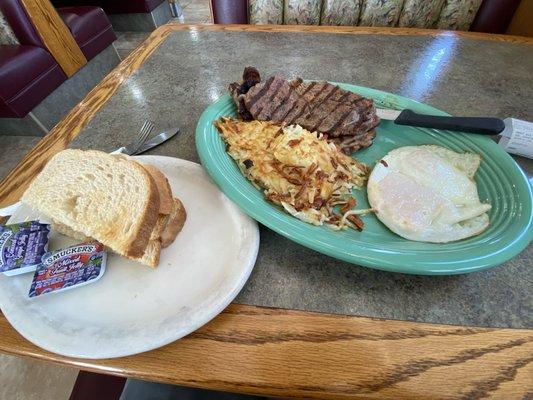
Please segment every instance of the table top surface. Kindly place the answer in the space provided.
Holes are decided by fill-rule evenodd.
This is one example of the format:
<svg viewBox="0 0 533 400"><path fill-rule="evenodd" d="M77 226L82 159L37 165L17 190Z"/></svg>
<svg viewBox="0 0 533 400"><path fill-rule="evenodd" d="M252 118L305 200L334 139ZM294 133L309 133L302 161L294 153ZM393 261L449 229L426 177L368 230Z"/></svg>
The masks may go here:
<svg viewBox="0 0 533 400"><path fill-rule="evenodd" d="M155 121L157 130L180 126L180 135L147 153L177 157L198 162L194 139L196 123L205 108L226 92L228 83L239 80L244 66L255 65L265 76L278 73L284 76L352 83L391 92L423 102L455 115L486 115L533 120L533 88L530 83L533 69L533 47L529 39L419 30L389 29L167 25L158 29L49 134L0 186L0 204L6 204L16 200L27 181L34 176L48 157L65 147L111 151L131 141L145 118ZM533 332L521 330L446 327L406 322L376 321L358 316L410 321L498 328L531 328L533 324L533 299L531 295L533 246L500 267L472 274L443 277L401 275L368 269L338 261L294 243L262 226L259 256L253 274L235 302L263 308L236 305L192 336L156 351L133 357L136 368L128 370L126 361L92 362L70 360L41 351L13 335L10 349L2 342L0 349L73 364L87 368L169 382L259 393L324 397L340 395L390 394L401 386L394 381L368 389L356 375L345 374L346 382L333 390L325 375L312 388L304 389L303 381L275 378L261 369L242 379L219 372L185 380L183 369L150 374L148 366L156 354L176 357L177 349L189 346L192 357L195 341L219 343L215 353L225 346L237 346L241 357L254 357L249 348L277 342L264 365L280 365L291 370L297 365L282 356L285 341L290 342L288 350L299 352L311 342L315 350L334 357L339 350L356 352L368 358L367 350L376 344L380 356L369 362L386 369L396 362L383 360L384 355L409 358L411 350L395 350L386 335L408 340L424 349L426 359L439 360L438 344L450 339L458 352L446 355L457 361L436 361L439 366L463 365L469 358L459 361L461 352L475 351L468 346L481 346L485 340L491 354L498 345L512 350L498 358L473 357L477 369L485 362L499 362L504 370L512 363L517 373L494 387L497 393L505 382L518 384L507 389L519 391L533 384L527 377L527 363L523 357L531 347ZM283 318L288 330L305 331L306 338L299 347L289 339L273 338L284 334L272 326L273 318ZM227 337L235 320L234 332L241 330L249 336L248 323L265 324L265 330L256 325L253 332L254 342ZM374 322L377 334L373 339L349 335L352 329L369 328ZM516 158L528 175L533 174L533 161L522 158ZM403 336L397 332L429 330L441 332ZM339 348L335 330L349 334ZM412 376L431 379L430 367ZM317 321L322 321L324 331L309 332ZM466 393L464 377L455 394ZM394 395L410 397L413 393L399 390ZM420 366L410 357L408 369ZM259 369L261 359L247 360ZM304 368L311 369L314 361L311 356ZM476 335L481 341L468 341L469 335ZM308 312L345 315L336 317ZM398 382L411 379L408 372ZM353 360L346 359L346 364L354 368ZM526 370L525 382L519 381Z"/></svg>
<svg viewBox="0 0 533 400"><path fill-rule="evenodd" d="M422 101L452 114L510 116L533 120L533 88L528 84L533 68L533 47L516 44L490 42L452 37L366 35L355 37L349 35L253 32L176 31L168 37L134 75L124 82L114 95L71 143L69 147L110 151L131 140L145 119L156 121L156 131L181 126L180 136L147 153L176 157L199 162L194 139L196 124L205 108L227 91L228 83L240 80L244 66L255 65L265 77L273 74L350 83L376 88ZM533 313L525 305L533 306L529 291L533 277L533 269L525 268L533 256L533 246L501 267L468 275L439 277L401 275L355 266L318 253L293 242L262 226L259 257L249 281L237 299L239 303L303 310L439 323L503 327L533 327ZM523 61L511 67L509 62L519 57ZM523 164L533 173L533 162Z"/></svg>

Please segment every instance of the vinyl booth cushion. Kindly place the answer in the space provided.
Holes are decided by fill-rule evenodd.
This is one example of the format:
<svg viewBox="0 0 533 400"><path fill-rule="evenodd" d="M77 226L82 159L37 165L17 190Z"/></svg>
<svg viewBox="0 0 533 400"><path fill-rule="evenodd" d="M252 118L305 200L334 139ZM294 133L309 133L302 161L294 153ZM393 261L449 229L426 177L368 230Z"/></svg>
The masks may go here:
<svg viewBox="0 0 533 400"><path fill-rule="evenodd" d="M47 51L37 46L21 45L0 45L0 52L0 94L0 117L18 118L23 117L45 98L67 78L57 63Z"/></svg>
<svg viewBox="0 0 533 400"><path fill-rule="evenodd" d="M71 7L59 8L58 13L69 28L74 38L80 47L86 58L90 60L110 45L116 38L110 22L103 10L98 7L80 6L82 7Z"/></svg>
<svg viewBox="0 0 533 400"><path fill-rule="evenodd" d="M211 5L212 9L213 19L217 24L248 24L248 5L247 0L229 0L224 2L212 2Z"/></svg>
<svg viewBox="0 0 533 400"><path fill-rule="evenodd" d="M2 12L5 20L9 25L16 37L18 41L21 45L31 45L45 48L45 47L27 14L24 7L21 2L21 0L0 0L0 9Z"/></svg>
<svg viewBox="0 0 533 400"><path fill-rule="evenodd" d="M108 14L146 13L148 13L152 11L166 0L52 0L52 3L57 7L82 6L96 6L100 7Z"/></svg>
<svg viewBox="0 0 533 400"><path fill-rule="evenodd" d="M152 11L166 0L101 0L102 6L107 13L111 14L134 13L148 13Z"/></svg>

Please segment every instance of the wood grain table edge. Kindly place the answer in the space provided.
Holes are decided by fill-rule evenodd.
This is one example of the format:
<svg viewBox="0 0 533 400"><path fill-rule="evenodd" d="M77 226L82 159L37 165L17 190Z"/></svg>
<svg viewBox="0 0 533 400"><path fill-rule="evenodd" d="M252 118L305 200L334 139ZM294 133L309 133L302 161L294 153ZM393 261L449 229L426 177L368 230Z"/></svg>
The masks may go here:
<svg viewBox="0 0 533 400"><path fill-rule="evenodd" d="M18 335L4 318L0 319L0 328L3 333L0 351L67 365L90 371L187 386L266 395L315 398L478 398L486 396L510 398L522 398L533 389L533 332L528 330L463 327L357 317L232 304L222 314L194 333L162 348L129 357L101 360L73 359L47 352L33 345Z"/></svg>
<svg viewBox="0 0 533 400"><path fill-rule="evenodd" d="M65 73L69 77L74 74L87 63L87 59L78 45L72 34L67 26L61 18L54 7L49 0L21 0L24 8L36 30L39 36L49 51Z"/></svg>
<svg viewBox="0 0 533 400"><path fill-rule="evenodd" d="M250 32L279 32L310 33L348 34L359 35L381 35L404 36L450 36L467 39L493 41L523 44L533 44L533 38L519 36L463 31L455 31L431 29L409 28L373 27L345 26L325 26L303 25L242 25L236 24L232 25L210 24L190 24L170 23L166 25L173 30L220 31L239 32L237 31Z"/></svg>
<svg viewBox="0 0 533 400"><path fill-rule="evenodd" d="M156 30L135 50L114 69L93 89L88 93L86 97L65 116L21 161L6 177L0 184L0 207L4 207L18 201L35 176L39 173L47 162L53 155L67 147L98 111L120 87L123 81L133 74L152 53L161 44L171 31L168 26L162 26Z"/></svg>
<svg viewBox="0 0 533 400"><path fill-rule="evenodd" d="M316 313L233 304L207 325L183 339L156 350L129 357L106 360L81 360L56 355L38 348L21 337L2 315L0 325L3 335L0 351L78 367L85 370L189 386L268 395L320 398L466 398L490 396L520 398L533 391L533 330L479 328L438 325ZM129 76L139 67L173 30L177 30L296 31L295 27L208 26L170 24L159 28L98 85L31 151L0 185L0 205L5 206L18 200L27 186L52 155L66 147ZM354 29L322 27L299 27L298 31L315 31L347 33L388 33L391 29Z"/></svg>

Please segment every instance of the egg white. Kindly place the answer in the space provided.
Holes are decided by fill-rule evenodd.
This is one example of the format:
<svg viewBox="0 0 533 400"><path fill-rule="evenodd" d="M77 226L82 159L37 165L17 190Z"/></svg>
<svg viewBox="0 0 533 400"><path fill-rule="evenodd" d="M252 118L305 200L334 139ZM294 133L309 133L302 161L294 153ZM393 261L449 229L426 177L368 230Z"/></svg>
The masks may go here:
<svg viewBox="0 0 533 400"><path fill-rule="evenodd" d="M460 154L439 146L425 145L401 147L390 152L377 163L369 178L367 190L369 203L376 212L376 217L392 231L409 240L440 243L460 240L480 233L489 226L488 212L492 206L480 202L474 175L480 165L480 156L469 153Z"/></svg>

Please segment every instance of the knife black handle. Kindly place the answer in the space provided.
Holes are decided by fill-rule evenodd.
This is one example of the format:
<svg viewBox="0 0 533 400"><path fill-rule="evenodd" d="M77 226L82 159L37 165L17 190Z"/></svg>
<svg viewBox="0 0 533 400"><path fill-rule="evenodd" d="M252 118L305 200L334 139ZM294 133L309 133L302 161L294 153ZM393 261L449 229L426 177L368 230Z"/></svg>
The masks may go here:
<svg viewBox="0 0 533 400"><path fill-rule="evenodd" d="M437 116L418 114L410 110L404 109L394 122L397 124L404 125L430 128L448 130L488 135L497 135L503 131L505 127L503 120L497 118L485 117L459 117Z"/></svg>

